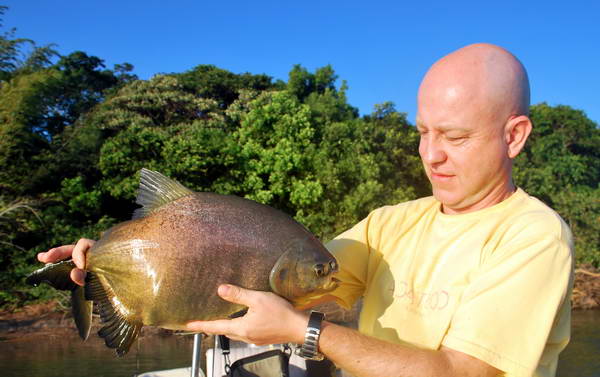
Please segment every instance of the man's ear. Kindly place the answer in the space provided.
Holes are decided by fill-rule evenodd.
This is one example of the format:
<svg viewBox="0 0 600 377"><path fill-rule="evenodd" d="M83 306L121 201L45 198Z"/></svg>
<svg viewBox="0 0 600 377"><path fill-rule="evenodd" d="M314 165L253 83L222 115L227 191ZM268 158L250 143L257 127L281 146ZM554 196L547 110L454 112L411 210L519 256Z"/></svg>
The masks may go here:
<svg viewBox="0 0 600 377"><path fill-rule="evenodd" d="M524 115L510 117L505 126L505 136L508 149L508 158L514 159L521 151L532 129L532 122L528 117Z"/></svg>

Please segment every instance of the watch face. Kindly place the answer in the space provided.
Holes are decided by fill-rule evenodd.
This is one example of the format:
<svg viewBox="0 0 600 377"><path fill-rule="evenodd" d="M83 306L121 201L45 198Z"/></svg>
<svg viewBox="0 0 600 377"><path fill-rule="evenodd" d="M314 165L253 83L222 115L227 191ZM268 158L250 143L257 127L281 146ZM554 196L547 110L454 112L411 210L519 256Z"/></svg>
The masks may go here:
<svg viewBox="0 0 600 377"><path fill-rule="evenodd" d="M324 319L325 316L324 313L319 312L315 311L312 311L310 315L309 320L308 327L318 328L320 331L321 323Z"/></svg>

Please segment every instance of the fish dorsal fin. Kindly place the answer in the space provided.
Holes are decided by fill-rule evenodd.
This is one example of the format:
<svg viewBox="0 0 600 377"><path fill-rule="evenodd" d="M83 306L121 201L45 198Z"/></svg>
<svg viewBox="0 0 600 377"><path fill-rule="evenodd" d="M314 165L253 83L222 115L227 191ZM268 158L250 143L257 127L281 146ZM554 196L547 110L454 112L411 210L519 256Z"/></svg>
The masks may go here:
<svg viewBox="0 0 600 377"><path fill-rule="evenodd" d="M145 217L159 208L164 205L185 196L192 194L194 192L179 183L157 172L143 168L140 173L140 183L136 203L143 207L134 210L133 219Z"/></svg>
<svg viewBox="0 0 600 377"><path fill-rule="evenodd" d="M98 331L98 335L104 339L107 347L116 349L117 356L122 356L126 354L138 336L142 325L141 321L129 319L119 310L114 306L119 304L112 290L103 286L97 276L93 273L88 272L86 279L85 290L85 298L88 300L93 300L98 309L103 327Z"/></svg>

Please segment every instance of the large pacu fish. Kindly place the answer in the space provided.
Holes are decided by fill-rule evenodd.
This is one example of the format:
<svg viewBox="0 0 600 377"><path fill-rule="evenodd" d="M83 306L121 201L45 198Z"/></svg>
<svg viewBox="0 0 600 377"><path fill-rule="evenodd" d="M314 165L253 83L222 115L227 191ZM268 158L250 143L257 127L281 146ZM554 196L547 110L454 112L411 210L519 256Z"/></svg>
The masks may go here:
<svg viewBox="0 0 600 377"><path fill-rule="evenodd" d="M48 283L58 289L71 290L73 314L80 334L85 340L90 333L92 305L96 303L103 325L99 332L108 347L115 348L118 355L124 355L137 337L142 326L149 325L181 331L189 321L227 318L243 311L246 307L225 301L217 296L218 284L229 283L256 290L271 291L296 304L334 289L337 281L333 276L338 267L335 259L314 235L286 214L271 207L238 197L194 192L157 172L142 169L137 203L143 206L134 212L133 219L116 225L106 231L87 253L85 269L87 273L85 286L81 287L70 281L69 274L74 265L72 261L49 264L31 274L26 280L31 284Z"/></svg>

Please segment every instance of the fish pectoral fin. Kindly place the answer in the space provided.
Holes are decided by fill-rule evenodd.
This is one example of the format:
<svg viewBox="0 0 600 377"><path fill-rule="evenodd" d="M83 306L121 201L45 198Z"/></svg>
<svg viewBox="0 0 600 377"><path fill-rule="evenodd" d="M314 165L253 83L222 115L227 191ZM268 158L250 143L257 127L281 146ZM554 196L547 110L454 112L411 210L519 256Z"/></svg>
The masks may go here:
<svg viewBox="0 0 600 377"><path fill-rule="evenodd" d="M93 301L85 300L85 292L83 287L78 286L73 290L71 292L71 304L72 314L80 336L83 340L87 340L90 332L92 320Z"/></svg>
<svg viewBox="0 0 600 377"><path fill-rule="evenodd" d="M145 217L159 208L163 205L171 202L188 195L192 194L193 192L176 181L169 178L157 172L143 168L140 173L140 183L136 203L142 206L134 211L133 219Z"/></svg>
<svg viewBox="0 0 600 377"><path fill-rule="evenodd" d="M85 286L85 298L89 300L93 300L97 305L101 320L104 325L98 332L98 335L103 338L107 347L116 349L116 352L119 357L124 356L129 350L131 346L138 336L143 325L141 321L128 318L113 306L113 301L114 293L109 289L105 289L98 278L94 273L88 273Z"/></svg>
<svg viewBox="0 0 600 377"><path fill-rule="evenodd" d="M241 310L234 313L228 316L232 319L244 316L247 313L248 309L249 308L245 308Z"/></svg>

